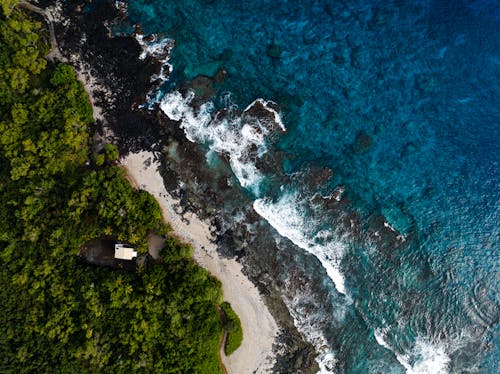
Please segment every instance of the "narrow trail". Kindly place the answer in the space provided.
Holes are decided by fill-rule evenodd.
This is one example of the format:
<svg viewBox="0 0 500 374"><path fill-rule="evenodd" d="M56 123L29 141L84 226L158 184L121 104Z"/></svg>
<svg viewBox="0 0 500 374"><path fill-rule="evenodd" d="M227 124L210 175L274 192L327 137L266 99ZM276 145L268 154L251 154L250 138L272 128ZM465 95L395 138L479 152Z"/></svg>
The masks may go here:
<svg viewBox="0 0 500 374"><path fill-rule="evenodd" d="M51 61L59 60L60 61L64 61L63 57L59 50L54 28L53 21L49 13L45 10L30 3L30 2L24 0L18 1L18 6L23 8L34 13L41 15L44 19L48 28L49 32L49 37L50 41L51 49L47 55L46 58Z"/></svg>
<svg viewBox="0 0 500 374"><path fill-rule="evenodd" d="M55 32L54 23L58 23L58 16L25 0L20 0L17 5L19 7L42 16L48 29L49 33L50 50L45 57L48 61L55 63L60 62L65 63L69 63L69 61L60 51ZM96 106L95 94L95 90L106 91L106 88L103 88L96 84L96 80L81 63L73 61L70 63L75 69L77 75L77 79L81 82L90 100L92 108L94 121L100 121L104 124L106 123L106 119L103 114L103 108L97 105ZM104 135L104 139L111 142L112 135L108 127L103 126Z"/></svg>
<svg viewBox="0 0 500 374"><path fill-rule="evenodd" d="M227 330L225 328L223 334L223 335L221 338L219 345L219 353L218 351L219 360L223 374L228 374L228 372L223 362L223 358L225 355L224 351L228 334Z"/></svg>
<svg viewBox="0 0 500 374"><path fill-rule="evenodd" d="M227 321L227 317L225 312L218 304L216 307L219 314L220 319L222 323L223 329L223 334L220 340L219 344L218 353L218 357L222 371L223 374L228 374L228 372L224 364L224 362L223 358L226 357L225 352L225 348L228 335L228 332L226 327Z"/></svg>

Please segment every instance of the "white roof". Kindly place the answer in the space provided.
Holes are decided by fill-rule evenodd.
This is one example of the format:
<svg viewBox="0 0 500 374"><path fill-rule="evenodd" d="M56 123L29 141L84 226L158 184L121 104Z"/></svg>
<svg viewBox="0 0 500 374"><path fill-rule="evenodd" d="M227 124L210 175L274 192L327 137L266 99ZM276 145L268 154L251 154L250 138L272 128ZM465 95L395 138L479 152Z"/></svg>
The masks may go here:
<svg viewBox="0 0 500 374"><path fill-rule="evenodd" d="M120 259L127 260L131 260L135 257L137 257L137 251L134 250L134 248L126 247L123 246L123 244L115 244L115 258Z"/></svg>

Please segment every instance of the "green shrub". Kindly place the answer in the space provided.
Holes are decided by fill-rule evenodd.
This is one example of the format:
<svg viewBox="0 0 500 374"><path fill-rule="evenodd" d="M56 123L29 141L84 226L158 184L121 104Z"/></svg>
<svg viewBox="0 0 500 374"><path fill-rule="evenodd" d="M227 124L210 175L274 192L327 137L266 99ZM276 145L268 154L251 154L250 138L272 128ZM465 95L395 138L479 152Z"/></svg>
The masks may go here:
<svg viewBox="0 0 500 374"><path fill-rule="evenodd" d="M162 221L161 211L156 200L146 192L134 190L120 167L105 164L104 156L113 161L119 156L115 145L107 145L103 154L96 157L94 168L87 163L89 153L89 125L92 121L91 108L86 94L69 65L58 65L52 72L39 57L46 48L37 44L40 26L15 9L8 18L0 17L0 210L0 342L0 372L33 373L151 372L172 373L221 373L217 350L223 330L215 305L221 302L221 284L190 258L191 249L170 237L162 254L163 262L153 264L136 272L89 265L77 256L79 250L88 240L105 235L111 235L135 246L141 254L147 251L147 235L151 232L167 233L169 229ZM10 1L0 0L4 11L10 9Z"/></svg>
<svg viewBox="0 0 500 374"><path fill-rule="evenodd" d="M225 313L227 318L226 327L228 334L225 347L225 354L229 355L238 349L242 342L243 338L243 332L240 319L234 311L231 306L228 302L223 302L221 306Z"/></svg>
<svg viewBox="0 0 500 374"><path fill-rule="evenodd" d="M55 87L65 85L69 85L74 84L76 80L74 71L72 67L68 65L64 64L58 64L55 69L50 80L51 84Z"/></svg>
<svg viewBox="0 0 500 374"><path fill-rule="evenodd" d="M94 161L96 166L100 166L104 165L105 161L105 155L103 154L95 154L94 157Z"/></svg>
<svg viewBox="0 0 500 374"><path fill-rule="evenodd" d="M9 16L11 13L15 5L17 5L18 1L19 0L0 0L0 8L5 16Z"/></svg>
<svg viewBox="0 0 500 374"><path fill-rule="evenodd" d="M105 154L108 160L113 161L117 160L119 155L119 152L117 146L113 144L109 143L107 143L106 145L105 143L104 150Z"/></svg>

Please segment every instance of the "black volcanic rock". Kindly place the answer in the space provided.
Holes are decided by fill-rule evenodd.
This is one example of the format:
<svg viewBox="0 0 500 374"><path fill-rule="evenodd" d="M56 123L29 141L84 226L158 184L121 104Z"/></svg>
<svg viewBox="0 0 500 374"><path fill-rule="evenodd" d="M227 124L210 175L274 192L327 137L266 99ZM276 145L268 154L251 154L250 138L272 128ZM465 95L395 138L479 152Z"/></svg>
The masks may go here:
<svg viewBox="0 0 500 374"><path fill-rule="evenodd" d="M159 62L149 57L143 61L138 58L142 50L138 42L132 37L116 37L110 38L106 24L117 17L123 16L109 1L100 1L93 4L94 8L88 12L79 11L81 3L77 1L65 1L63 13L71 22L62 22L55 25L56 34L62 54L72 62L72 56L77 56L80 61L89 67L95 79L105 87L107 91L99 91L94 94L98 106L102 107L109 126L113 131L122 154L135 150L149 148L161 141L158 126L149 112L132 110L144 102L146 95L151 88L150 76L159 73L161 66Z"/></svg>
<svg viewBox="0 0 500 374"><path fill-rule="evenodd" d="M103 108L107 126L114 132L121 154L142 150L154 150L161 162L160 170L169 193L182 200L182 206L177 207L180 212L192 211L213 222L216 236L220 238L224 253L228 258L243 254L233 244L243 242L247 236L245 227L229 222L219 211L232 200L249 202L239 188L229 186L227 181L234 178L228 166L220 168L215 172L206 166L205 151L198 145L187 140L178 122L170 120L157 108L151 111L139 109L140 104L144 103L147 94L153 87L149 78L160 71L160 63L151 58L140 60L141 46L133 37L111 37L105 25L118 17L124 17L112 5L110 1L95 2L92 12L82 12L81 2L67 1L64 5L64 16L68 17L70 22L56 25L57 35L63 55L67 56L76 55L105 89L94 94L98 106ZM274 372L314 372L318 369L314 359L316 354L311 344L305 341L294 326L293 321L278 292L273 285L272 270L279 262L270 262L253 250L242 258L244 272L256 285L265 297L272 313L281 329L276 345L279 350ZM201 77L191 83L205 96L211 95L211 85L221 83L226 73L222 71L213 78ZM269 111L260 108L263 115L269 116ZM255 243L265 250L263 243ZM181 188L180 181L187 183ZM224 184L228 188L220 189Z"/></svg>

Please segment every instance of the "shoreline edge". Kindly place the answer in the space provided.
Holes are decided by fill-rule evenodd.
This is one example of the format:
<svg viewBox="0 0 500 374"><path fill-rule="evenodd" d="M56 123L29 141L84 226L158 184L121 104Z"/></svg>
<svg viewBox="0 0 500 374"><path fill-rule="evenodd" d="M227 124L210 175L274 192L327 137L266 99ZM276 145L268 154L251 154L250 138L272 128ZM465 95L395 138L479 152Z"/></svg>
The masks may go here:
<svg viewBox="0 0 500 374"><path fill-rule="evenodd" d="M226 259L219 256L207 223L201 220L193 212L188 212L182 217L177 213L175 207L179 205L179 201L174 198L167 192L158 169L159 164L155 159L154 154L149 151L142 151L137 153L130 153L121 158L121 164L133 185L151 194L159 203L165 222L173 228L173 235L192 245L194 251L193 257L197 264L204 268L221 282L224 300L229 302L241 321L243 332L243 340L241 346L229 356L222 355L223 362L229 374L270 372L274 365L276 356L272 349L278 334L278 327L257 288L242 272L242 266L234 259Z"/></svg>

